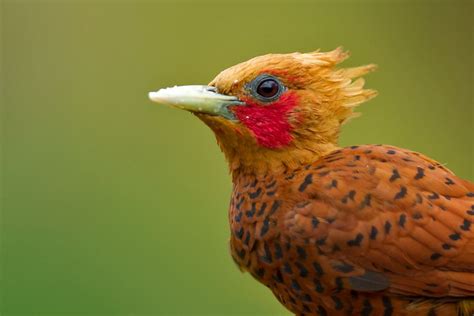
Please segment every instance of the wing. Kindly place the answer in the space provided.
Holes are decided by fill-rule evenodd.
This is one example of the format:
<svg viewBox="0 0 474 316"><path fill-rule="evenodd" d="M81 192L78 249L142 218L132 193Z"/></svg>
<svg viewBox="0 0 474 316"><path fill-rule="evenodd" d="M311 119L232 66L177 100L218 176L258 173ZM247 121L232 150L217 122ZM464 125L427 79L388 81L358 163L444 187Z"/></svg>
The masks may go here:
<svg viewBox="0 0 474 316"><path fill-rule="evenodd" d="M461 297L474 295L474 185L457 177L442 165L420 154L393 147L379 146L354 146L336 151L308 167L304 173L296 176L293 189L300 202L291 210L285 214L284 233L294 243L304 245L315 245L326 269L343 278L349 288L359 291L375 291L384 290L396 294L435 297Z"/></svg>

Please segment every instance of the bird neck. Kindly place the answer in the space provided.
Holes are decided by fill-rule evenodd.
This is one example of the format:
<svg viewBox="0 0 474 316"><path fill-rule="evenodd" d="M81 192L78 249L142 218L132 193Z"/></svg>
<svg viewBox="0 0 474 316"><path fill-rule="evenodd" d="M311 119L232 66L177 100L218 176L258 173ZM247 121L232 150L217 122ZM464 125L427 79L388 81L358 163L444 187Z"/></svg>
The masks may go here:
<svg viewBox="0 0 474 316"><path fill-rule="evenodd" d="M323 156L338 148L335 144L331 143L325 144L314 144L310 147L306 148L302 148L292 147L280 150L255 150L251 147L244 147L237 149L226 148L225 144L220 146L224 153L234 180L239 177L244 176L246 177L251 176L258 178L270 175L277 176L303 167L314 162Z"/></svg>
<svg viewBox="0 0 474 316"><path fill-rule="evenodd" d="M300 168L317 160L321 157L338 148L339 125L324 130L326 131L309 131L305 134L301 133L288 145L278 148L268 148L258 143L255 138L247 129L234 125L219 117L200 115L196 115L211 128L215 135L218 143L225 156L234 179L239 176L253 176L260 177L271 174L276 175Z"/></svg>

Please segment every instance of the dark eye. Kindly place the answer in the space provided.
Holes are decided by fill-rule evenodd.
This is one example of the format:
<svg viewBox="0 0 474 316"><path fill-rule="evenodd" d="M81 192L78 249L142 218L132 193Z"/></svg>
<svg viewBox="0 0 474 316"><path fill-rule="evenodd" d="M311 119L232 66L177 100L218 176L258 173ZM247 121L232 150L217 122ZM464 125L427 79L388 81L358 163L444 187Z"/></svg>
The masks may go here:
<svg viewBox="0 0 474 316"><path fill-rule="evenodd" d="M285 88L277 78L271 75L263 74L258 76L252 81L246 87L251 94L257 99L263 102L272 102L278 99L283 92L284 92Z"/></svg>
<svg viewBox="0 0 474 316"><path fill-rule="evenodd" d="M261 81L257 87L256 92L261 96L265 98L271 98L275 96L279 92L279 88L280 88L279 84L276 80L272 79L266 79L262 81Z"/></svg>

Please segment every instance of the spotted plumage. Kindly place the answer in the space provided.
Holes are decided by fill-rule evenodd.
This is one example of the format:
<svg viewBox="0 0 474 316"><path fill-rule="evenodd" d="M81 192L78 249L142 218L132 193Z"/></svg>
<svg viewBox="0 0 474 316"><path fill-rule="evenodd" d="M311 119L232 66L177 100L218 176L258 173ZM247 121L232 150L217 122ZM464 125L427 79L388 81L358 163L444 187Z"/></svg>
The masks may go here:
<svg viewBox="0 0 474 316"><path fill-rule="evenodd" d="M334 67L349 55L338 49L328 53L272 55L261 56L228 69L217 76L206 89L203 106L216 100L212 111L194 106L195 95L188 100L186 96L166 97L169 93L157 93L156 101L178 106L192 111L213 130L229 164L233 182L233 191L229 210L231 255L238 266L269 288L284 306L297 315L425 316L440 315L471 315L474 310L474 184L458 177L441 164L419 153L387 145L363 145L338 148L337 141L341 125L354 116L353 108L376 95L374 90L363 89L364 81L359 77L374 69L373 65L342 69Z"/></svg>
<svg viewBox="0 0 474 316"><path fill-rule="evenodd" d="M265 238L251 233L258 238L252 243L256 250L243 260L233 255L239 266L255 265L269 270L268 277L257 278L279 296L287 296L289 292L298 297L298 292L304 291L311 300L305 300L305 305L316 314L320 306L331 315L345 315L349 311L372 315L392 314L395 307L416 302L416 300L393 298L387 295L417 296L422 291L430 291L434 297L474 295L474 275L462 271L472 268L474 240L474 230L471 226L474 216L467 212L463 212L463 207L470 210L474 200L466 198L472 185L456 177L439 163L432 171L426 173L424 182L414 178L421 168L427 168L433 162L416 153L399 149L388 149L394 153L391 163L400 166L399 180L403 184L387 186L393 173L389 165L380 161L386 155L388 146L360 146L356 149L346 148L339 151L340 159L330 163L321 158L308 169L304 168L296 172L294 178L288 180L283 177L273 185L281 196L299 196L303 203L290 200L283 201L281 209L261 219L263 224L266 218L274 223L274 234ZM367 283L358 300L351 299L352 306L342 304L356 286L350 284L364 275ZM269 253L277 254L272 261L259 259L258 248L261 242L270 244ZM358 190L351 189L353 180L349 175L353 167L367 180L358 185ZM239 249L244 246L238 235L232 235L231 250ZM333 172L321 175L313 174L311 170L317 169L324 163ZM428 209L421 208L434 193L427 193L428 188L435 191L438 197ZM372 305L372 299L377 291L383 291L385 296L380 296L380 304ZM287 279L284 274L292 274L290 289L281 286ZM246 223L230 220L234 232ZM302 305L288 301L292 310L298 312ZM340 291L342 299L338 296L339 305L334 303L333 291ZM284 250L279 246L290 238L292 246ZM347 163L353 163L354 154L359 156L355 166L345 169ZM456 180L456 184L446 184L444 179L448 176ZM268 175L255 179L265 184ZM230 211L232 219L238 211L234 206ZM341 246L341 251L333 253L333 245ZM335 181L341 185L339 191L331 184ZM272 204L271 200L261 199L259 203ZM421 210L427 215L427 221L419 222L423 217ZM365 206L353 208L348 202ZM441 210L441 205L446 205L448 214ZM235 184L235 190L240 190L239 179ZM369 176L368 169L374 169L374 176ZM245 226L250 230L259 225ZM449 193L450 200L441 197ZM334 280L340 276L339 286ZM431 289L432 284L436 284L436 290ZM426 197L424 201L420 198L422 194ZM363 195L358 192L371 192ZM409 157L409 162L402 159ZM312 175L310 183L308 175Z"/></svg>

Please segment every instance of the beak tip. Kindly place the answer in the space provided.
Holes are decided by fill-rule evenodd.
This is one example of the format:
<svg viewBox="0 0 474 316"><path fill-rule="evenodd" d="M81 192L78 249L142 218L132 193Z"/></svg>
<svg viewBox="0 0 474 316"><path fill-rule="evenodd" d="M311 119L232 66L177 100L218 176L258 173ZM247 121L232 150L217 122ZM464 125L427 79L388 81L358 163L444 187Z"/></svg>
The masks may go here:
<svg viewBox="0 0 474 316"><path fill-rule="evenodd" d="M152 101L157 101L157 92L149 92L148 94L148 98Z"/></svg>

